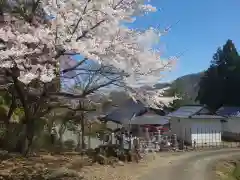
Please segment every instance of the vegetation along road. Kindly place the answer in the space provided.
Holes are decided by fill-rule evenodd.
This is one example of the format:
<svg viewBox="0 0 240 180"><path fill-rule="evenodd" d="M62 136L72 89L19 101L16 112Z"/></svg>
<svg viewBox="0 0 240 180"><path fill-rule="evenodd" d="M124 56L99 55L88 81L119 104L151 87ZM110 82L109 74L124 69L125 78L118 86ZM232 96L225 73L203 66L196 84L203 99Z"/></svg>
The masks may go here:
<svg viewBox="0 0 240 180"><path fill-rule="evenodd" d="M240 149L226 149L222 150L213 150L198 152L187 152L183 154L174 155L169 157L161 158L162 160L151 173L149 173L140 179L143 180L160 180L158 179L165 180L214 180L213 174L214 176L213 169L214 163L218 160L228 158L235 156L240 156Z"/></svg>

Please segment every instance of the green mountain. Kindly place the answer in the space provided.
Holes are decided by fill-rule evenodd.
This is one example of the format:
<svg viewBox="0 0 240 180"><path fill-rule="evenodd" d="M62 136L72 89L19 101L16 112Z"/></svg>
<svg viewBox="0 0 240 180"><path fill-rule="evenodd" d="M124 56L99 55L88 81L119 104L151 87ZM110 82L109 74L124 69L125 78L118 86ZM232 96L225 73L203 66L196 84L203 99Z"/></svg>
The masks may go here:
<svg viewBox="0 0 240 180"><path fill-rule="evenodd" d="M198 73L186 75L178 78L172 82L170 86L172 91L176 92L178 94L182 97L183 104L195 104L199 102L195 102L195 100L197 96L199 88L199 84L198 86L200 80L203 75L203 72L199 73Z"/></svg>
<svg viewBox="0 0 240 180"><path fill-rule="evenodd" d="M173 96L173 93L175 93L179 94L182 98L180 105L181 104L196 104L195 99L198 93L199 88L198 84L200 80L200 79L203 75L202 71L201 73L189 74L178 78L172 82L170 83L159 83L153 86L154 89L161 89L165 87L170 87L170 89L169 96ZM110 93L109 98L112 102L111 104L117 105L122 104L125 100L129 98L123 91L114 91ZM141 88L147 89L151 89L153 88L152 87L145 86Z"/></svg>

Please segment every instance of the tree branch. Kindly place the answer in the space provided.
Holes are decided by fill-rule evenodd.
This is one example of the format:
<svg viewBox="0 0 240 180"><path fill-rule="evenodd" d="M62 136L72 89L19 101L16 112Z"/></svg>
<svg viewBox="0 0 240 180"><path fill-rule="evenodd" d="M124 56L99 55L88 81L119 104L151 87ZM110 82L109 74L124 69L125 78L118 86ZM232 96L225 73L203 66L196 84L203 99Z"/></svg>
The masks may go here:
<svg viewBox="0 0 240 180"><path fill-rule="evenodd" d="M77 67L81 65L89 59L85 58L83 60L79 62L75 65L73 67L67 68L61 71L62 73L66 73L70 71L76 70Z"/></svg>
<svg viewBox="0 0 240 180"><path fill-rule="evenodd" d="M115 82L119 80L118 79L114 79L110 81L97 86L92 88L88 90L83 92L82 94L78 95L73 94L71 93L63 92L53 93L49 93L50 95L55 96L61 96L69 98L77 99L81 99L86 97L88 95L106 86L110 85Z"/></svg>

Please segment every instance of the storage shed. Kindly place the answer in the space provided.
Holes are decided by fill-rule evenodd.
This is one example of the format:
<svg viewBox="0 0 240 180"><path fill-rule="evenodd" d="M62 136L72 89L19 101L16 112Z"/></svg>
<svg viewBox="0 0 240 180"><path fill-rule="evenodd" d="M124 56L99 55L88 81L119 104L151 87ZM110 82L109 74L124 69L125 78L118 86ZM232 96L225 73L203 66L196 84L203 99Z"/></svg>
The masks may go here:
<svg viewBox="0 0 240 180"><path fill-rule="evenodd" d="M224 117L216 115L210 111L207 107L199 105L189 105L187 106L183 106L181 107L177 110L167 115L170 119L170 125L172 132L176 134L178 138L178 139L183 140L187 143L190 144L194 144L195 141L197 145L201 145L199 146L208 145L217 145L221 143L222 121Z"/></svg>

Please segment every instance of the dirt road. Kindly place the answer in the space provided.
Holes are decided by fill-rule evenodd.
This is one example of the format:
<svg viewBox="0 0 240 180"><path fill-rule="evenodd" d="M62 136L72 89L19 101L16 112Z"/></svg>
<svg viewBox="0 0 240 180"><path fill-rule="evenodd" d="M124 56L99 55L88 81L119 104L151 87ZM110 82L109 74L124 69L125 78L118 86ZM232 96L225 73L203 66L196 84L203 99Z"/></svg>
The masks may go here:
<svg viewBox="0 0 240 180"><path fill-rule="evenodd" d="M181 154L176 154L168 157L162 158L162 162L159 162L159 165L156 166L153 171L140 178L140 180L213 180L212 168L215 162L218 160L234 156L240 156L240 149L226 149L222 150L216 150L197 152L188 152Z"/></svg>

